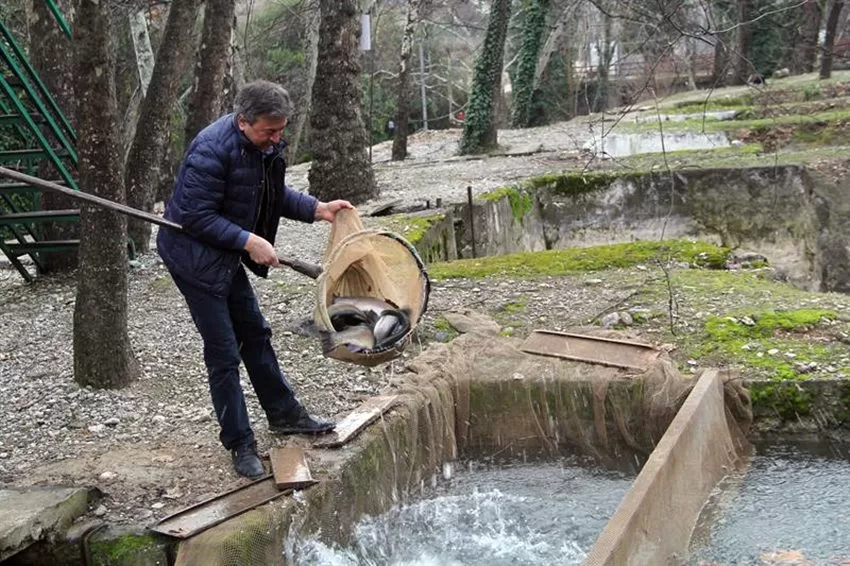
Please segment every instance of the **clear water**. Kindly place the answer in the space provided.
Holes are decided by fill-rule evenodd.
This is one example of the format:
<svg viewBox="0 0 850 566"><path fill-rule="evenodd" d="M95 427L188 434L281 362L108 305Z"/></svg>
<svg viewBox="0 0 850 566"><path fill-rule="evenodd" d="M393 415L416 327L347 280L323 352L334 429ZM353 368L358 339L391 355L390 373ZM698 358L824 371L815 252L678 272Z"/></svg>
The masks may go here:
<svg viewBox="0 0 850 566"><path fill-rule="evenodd" d="M597 156L622 157L639 154L669 152L685 150L710 150L730 146L730 141L724 132L702 134L698 133L665 133L662 138L661 133L625 134L608 134L599 138L592 139L585 143L584 148Z"/></svg>
<svg viewBox="0 0 850 566"><path fill-rule="evenodd" d="M722 482L701 514L691 544L691 564L800 564L815 565L850 564L850 447L837 445L785 444L759 444L749 469Z"/></svg>
<svg viewBox="0 0 850 566"><path fill-rule="evenodd" d="M465 470L446 473L426 495L428 499L397 507L380 516L366 518L356 525L353 544L348 549L329 546L315 538L293 542L286 551L288 559L299 565L324 566L452 566L562 565L580 564L629 487L634 477L621 472L604 471L573 461L559 463Z"/></svg>

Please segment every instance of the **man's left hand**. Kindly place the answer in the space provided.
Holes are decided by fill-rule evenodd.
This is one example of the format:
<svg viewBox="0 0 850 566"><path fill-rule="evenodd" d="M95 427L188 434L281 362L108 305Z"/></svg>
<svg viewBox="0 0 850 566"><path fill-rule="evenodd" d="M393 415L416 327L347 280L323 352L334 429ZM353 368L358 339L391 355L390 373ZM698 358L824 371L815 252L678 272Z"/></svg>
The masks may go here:
<svg viewBox="0 0 850 566"><path fill-rule="evenodd" d="M353 205L349 202L345 200L336 200L325 203L320 201L316 208L315 215L315 220L325 220L329 222L333 222L338 211L345 209L354 209Z"/></svg>

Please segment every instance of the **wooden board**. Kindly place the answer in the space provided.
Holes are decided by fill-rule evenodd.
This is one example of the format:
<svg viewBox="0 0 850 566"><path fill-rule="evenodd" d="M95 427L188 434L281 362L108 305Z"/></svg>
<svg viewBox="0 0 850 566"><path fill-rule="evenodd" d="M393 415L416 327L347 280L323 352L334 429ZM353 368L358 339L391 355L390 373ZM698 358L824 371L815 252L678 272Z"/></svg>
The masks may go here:
<svg viewBox="0 0 850 566"><path fill-rule="evenodd" d="M520 349L524 352L629 369L644 370L658 357L661 351L649 344L578 334L541 330L535 330L523 343Z"/></svg>
<svg viewBox="0 0 850 566"><path fill-rule="evenodd" d="M270 457L274 480L278 489L302 489L318 482L312 478L303 448L296 446L276 447L270 450Z"/></svg>
<svg viewBox="0 0 850 566"><path fill-rule="evenodd" d="M344 445L395 404L397 396L377 396L369 399L338 423L334 432L319 438L313 443L313 447L320 448L334 448Z"/></svg>
<svg viewBox="0 0 850 566"><path fill-rule="evenodd" d="M226 492L179 511L163 519L150 530L169 536L185 539L236 516L291 492L291 490L282 491L278 489L271 475L267 475L253 482L231 491Z"/></svg>

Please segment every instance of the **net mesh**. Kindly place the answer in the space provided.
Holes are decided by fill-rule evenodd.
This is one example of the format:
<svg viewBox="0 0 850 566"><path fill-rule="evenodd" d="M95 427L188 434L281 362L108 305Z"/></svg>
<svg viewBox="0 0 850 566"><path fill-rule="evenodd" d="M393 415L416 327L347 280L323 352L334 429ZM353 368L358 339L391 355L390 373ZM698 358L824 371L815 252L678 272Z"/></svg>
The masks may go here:
<svg viewBox="0 0 850 566"><path fill-rule="evenodd" d="M395 343L379 350L354 352L342 345L324 353L328 357L365 366L374 366L400 356L427 307L430 285L422 260L412 245L399 235L389 231L365 229L356 210L345 210L338 212L331 229L323 260L323 271L318 279L314 320L319 329L334 331L327 309L335 296L372 297L391 303L400 309L410 309L410 330Z"/></svg>

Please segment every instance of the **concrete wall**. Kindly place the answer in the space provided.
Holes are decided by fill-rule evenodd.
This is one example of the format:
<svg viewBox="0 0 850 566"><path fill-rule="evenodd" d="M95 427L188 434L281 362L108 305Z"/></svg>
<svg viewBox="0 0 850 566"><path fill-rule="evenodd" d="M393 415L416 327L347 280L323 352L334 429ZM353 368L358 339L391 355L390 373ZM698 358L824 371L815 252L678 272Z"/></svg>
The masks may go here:
<svg viewBox="0 0 850 566"><path fill-rule="evenodd" d="M729 471L741 463L750 449L746 440L725 408L723 384L716 370L706 370L702 375L591 550L585 562L589 566L618 566L680 563L685 556L690 538L700 512L712 490Z"/></svg>
<svg viewBox="0 0 850 566"><path fill-rule="evenodd" d="M472 257L473 237L477 256L546 249L559 249L665 238L696 238L763 254L781 274L798 287L810 290L850 290L850 197L847 190L816 181L800 166L685 170L666 173L628 174L589 189L558 189L555 183L528 190L533 198L533 205L527 210L512 209L508 196L497 200L478 199L473 203L471 217L468 203L458 204L446 215L454 220L443 227L442 239L448 238L449 225L454 230L457 256L442 254L443 259Z"/></svg>

